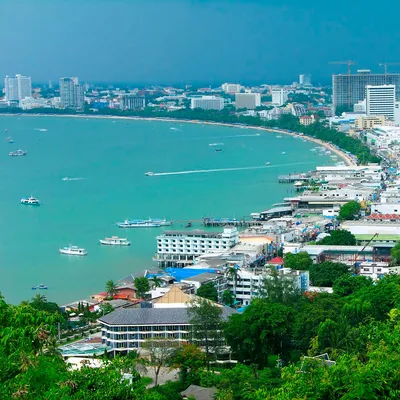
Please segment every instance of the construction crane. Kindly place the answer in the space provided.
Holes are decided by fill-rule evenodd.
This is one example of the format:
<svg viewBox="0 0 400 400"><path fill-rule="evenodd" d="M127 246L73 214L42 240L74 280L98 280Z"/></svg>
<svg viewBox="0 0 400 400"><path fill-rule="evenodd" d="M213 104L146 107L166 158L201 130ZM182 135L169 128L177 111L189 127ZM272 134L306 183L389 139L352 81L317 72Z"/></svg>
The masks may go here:
<svg viewBox="0 0 400 400"><path fill-rule="evenodd" d="M387 67L389 66L400 65L400 63L379 63L379 66L384 67L384 74L387 75Z"/></svg>
<svg viewBox="0 0 400 400"><path fill-rule="evenodd" d="M355 269L359 268L359 263L357 261L358 257L362 254L366 247L371 243L373 239L379 235L379 233L375 233L371 238L364 246L361 250L360 252L359 252L355 255L354 264Z"/></svg>
<svg viewBox="0 0 400 400"><path fill-rule="evenodd" d="M348 67L348 73L347 71L348 79L347 85L348 87L348 108L350 111L351 105L351 101L350 97L351 93L350 84L351 66L356 64L357 63L351 60L346 60L348 61L330 62L328 63L331 64L336 64L347 65Z"/></svg>

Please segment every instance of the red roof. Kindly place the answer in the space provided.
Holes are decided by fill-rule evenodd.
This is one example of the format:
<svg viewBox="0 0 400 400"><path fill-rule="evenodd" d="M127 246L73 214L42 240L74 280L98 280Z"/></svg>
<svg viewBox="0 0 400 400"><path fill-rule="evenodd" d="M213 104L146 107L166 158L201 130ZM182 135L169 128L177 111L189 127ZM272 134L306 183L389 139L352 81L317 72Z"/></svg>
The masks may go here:
<svg viewBox="0 0 400 400"><path fill-rule="evenodd" d="M372 213L368 218L368 219L377 220L400 220L400 214L386 214Z"/></svg>
<svg viewBox="0 0 400 400"><path fill-rule="evenodd" d="M283 258L279 257L276 257L268 261L268 264L271 264L282 265L284 261Z"/></svg>

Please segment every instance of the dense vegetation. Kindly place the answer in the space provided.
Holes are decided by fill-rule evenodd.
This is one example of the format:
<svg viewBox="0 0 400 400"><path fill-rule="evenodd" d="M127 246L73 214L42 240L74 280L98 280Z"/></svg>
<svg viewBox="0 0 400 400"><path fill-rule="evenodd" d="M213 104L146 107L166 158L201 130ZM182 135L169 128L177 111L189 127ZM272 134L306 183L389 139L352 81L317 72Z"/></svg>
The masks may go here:
<svg viewBox="0 0 400 400"><path fill-rule="evenodd" d="M152 108L145 108L144 110L126 111L115 109L104 108L94 112L88 108L85 110L85 114L122 116L127 116L171 118L187 120L192 120L209 121L222 123L241 124L271 128L279 128L296 132L328 142L332 143L340 148L357 156L359 163L364 164L372 162L379 162L379 158L372 154L367 146L359 140L329 127L318 121L308 126L304 126L299 123L299 119L289 114L282 115L280 119L268 121L257 117L238 115L234 113L232 109L227 107L220 111L212 110L193 109L187 108L173 111L155 110ZM49 108L28 110L24 111L18 108L1 109L2 113L28 113L35 114L39 113L52 114L70 114L75 112L72 110L68 110Z"/></svg>

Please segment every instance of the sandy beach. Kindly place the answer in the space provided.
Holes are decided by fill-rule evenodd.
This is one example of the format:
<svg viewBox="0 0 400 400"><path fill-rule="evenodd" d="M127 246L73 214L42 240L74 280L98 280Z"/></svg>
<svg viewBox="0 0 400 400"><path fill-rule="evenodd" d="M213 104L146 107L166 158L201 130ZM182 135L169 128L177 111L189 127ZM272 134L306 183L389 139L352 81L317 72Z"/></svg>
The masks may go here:
<svg viewBox="0 0 400 400"><path fill-rule="evenodd" d="M74 114L24 114L0 114L0 116L22 116L43 117L86 118L121 120L135 120L158 121L182 123L186 123L208 125L212 125L227 126L236 128L249 129L288 135L294 137L301 137L301 138L315 143L326 148L337 155L349 166L355 166L357 165L351 157L343 151L332 145L321 140L304 135L299 136L297 133L256 126L246 125L244 126L233 124L209 121L189 120L178 119L174 118L154 117L121 116L101 115L90 115L84 114L80 115Z"/></svg>

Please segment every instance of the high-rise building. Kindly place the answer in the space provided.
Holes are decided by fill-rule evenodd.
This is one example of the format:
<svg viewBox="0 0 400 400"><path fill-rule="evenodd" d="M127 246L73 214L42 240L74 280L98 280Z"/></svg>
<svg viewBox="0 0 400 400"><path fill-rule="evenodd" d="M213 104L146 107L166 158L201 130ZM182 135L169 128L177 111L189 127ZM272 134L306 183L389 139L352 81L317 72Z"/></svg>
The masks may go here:
<svg viewBox="0 0 400 400"><path fill-rule="evenodd" d="M241 86L240 84L229 83L225 83L221 85L222 89L225 93L233 94L238 93L240 92L242 87Z"/></svg>
<svg viewBox="0 0 400 400"><path fill-rule="evenodd" d="M198 108L212 110L210 109L218 110L222 110L224 107L224 99L220 97L212 96L200 96L202 97L197 97L191 98L191 109L193 109Z"/></svg>
<svg viewBox="0 0 400 400"><path fill-rule="evenodd" d="M288 100L288 91L284 89L273 89L271 90L272 96L272 104L279 106L281 106L287 102Z"/></svg>
<svg viewBox="0 0 400 400"><path fill-rule="evenodd" d="M366 85L366 112L368 116L382 115L391 120L395 119L394 118L395 106L395 93L396 89L395 85L382 85L378 86Z"/></svg>
<svg viewBox="0 0 400 400"><path fill-rule="evenodd" d="M32 91L31 78L17 74L14 77L6 76L4 82L5 88L5 92L6 100L11 101L18 101L27 97L31 97Z"/></svg>
<svg viewBox="0 0 400 400"><path fill-rule="evenodd" d="M79 84L78 78L74 77L65 77L60 79L60 100L62 108L72 108L78 110L84 110L84 90L83 86Z"/></svg>
<svg viewBox="0 0 400 400"><path fill-rule="evenodd" d="M257 107L261 106L261 97L260 93L236 93L235 96L235 108L238 109L246 108L247 109L254 109Z"/></svg>
<svg viewBox="0 0 400 400"><path fill-rule="evenodd" d="M131 94L123 94L121 98L120 108L123 110L130 110L141 109L145 107L145 99L144 97Z"/></svg>
<svg viewBox="0 0 400 400"><path fill-rule="evenodd" d="M382 85L395 85L396 89L396 99L400 100L400 74L396 73L378 74L371 74L370 70L358 70L356 74L346 75L348 74L332 75L332 86L333 90L332 97L333 107L344 106L351 108L354 105L365 98L365 89L367 85L379 86Z"/></svg>
<svg viewBox="0 0 400 400"><path fill-rule="evenodd" d="M309 74L300 74L299 77L299 82L301 86L312 86L311 79L311 75Z"/></svg>

